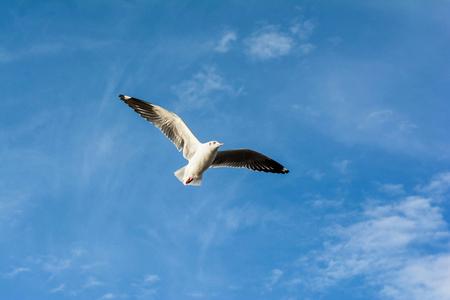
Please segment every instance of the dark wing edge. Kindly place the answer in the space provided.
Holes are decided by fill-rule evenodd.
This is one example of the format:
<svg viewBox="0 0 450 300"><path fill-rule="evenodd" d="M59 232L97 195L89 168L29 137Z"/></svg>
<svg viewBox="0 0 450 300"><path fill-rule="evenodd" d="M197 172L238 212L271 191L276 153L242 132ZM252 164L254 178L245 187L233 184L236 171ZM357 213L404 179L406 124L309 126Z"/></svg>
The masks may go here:
<svg viewBox="0 0 450 300"><path fill-rule="evenodd" d="M211 166L212 167L221 167L242 168L246 168L250 169L254 171L258 171L271 173L286 174L290 172L282 165L276 161L258 152L248 149L237 149L235 150L231 150L219 151L216 157Z"/></svg>
<svg viewBox="0 0 450 300"><path fill-rule="evenodd" d="M197 139L179 116L157 105L132 97L120 94L119 98L142 117L160 129L163 134L173 142L178 150L183 152L183 156L186 152L186 157L190 157L192 153L190 153L192 149L188 149L200 142Z"/></svg>

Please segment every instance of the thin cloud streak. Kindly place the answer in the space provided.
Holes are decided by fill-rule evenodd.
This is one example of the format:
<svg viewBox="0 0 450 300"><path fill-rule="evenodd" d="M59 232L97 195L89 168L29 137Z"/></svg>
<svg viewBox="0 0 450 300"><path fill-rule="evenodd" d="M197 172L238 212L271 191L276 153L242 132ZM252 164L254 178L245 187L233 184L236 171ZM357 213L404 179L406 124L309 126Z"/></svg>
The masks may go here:
<svg viewBox="0 0 450 300"><path fill-rule="evenodd" d="M31 272L31 269L27 267L18 267L16 268L15 268L11 271L7 273L3 274L3 277L8 278L13 278L17 276L22 273Z"/></svg>
<svg viewBox="0 0 450 300"><path fill-rule="evenodd" d="M284 273L282 270L278 269L273 269L271 273L271 275L265 287L269 291L271 291L274 287L280 280L282 277Z"/></svg>
<svg viewBox="0 0 450 300"><path fill-rule="evenodd" d="M65 289L65 284L60 284L60 285L50 290L49 292L53 294L56 293L60 293L64 291Z"/></svg>
<svg viewBox="0 0 450 300"><path fill-rule="evenodd" d="M237 34L233 31L229 31L225 32L220 40L214 49L216 52L223 53L230 51L231 47L231 46L237 39Z"/></svg>

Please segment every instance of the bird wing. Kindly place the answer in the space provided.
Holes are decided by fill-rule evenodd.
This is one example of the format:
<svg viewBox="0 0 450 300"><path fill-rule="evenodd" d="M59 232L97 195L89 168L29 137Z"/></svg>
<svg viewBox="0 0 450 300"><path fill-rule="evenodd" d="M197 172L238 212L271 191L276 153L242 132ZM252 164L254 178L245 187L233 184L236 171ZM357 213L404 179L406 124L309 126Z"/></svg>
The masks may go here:
<svg viewBox="0 0 450 300"><path fill-rule="evenodd" d="M124 95L119 95L119 98L144 118L161 130L164 135L170 139L175 145L179 151L183 151L183 157L189 160L194 154L197 148L200 143L191 131L180 117L174 113L167 110L157 105L146 102L136 98Z"/></svg>
<svg viewBox="0 0 450 300"><path fill-rule="evenodd" d="M264 155L258 152L248 149L237 149L235 150L218 151L217 155L211 166L212 167L222 167L243 168L247 168L256 171L285 174L289 172L283 165Z"/></svg>

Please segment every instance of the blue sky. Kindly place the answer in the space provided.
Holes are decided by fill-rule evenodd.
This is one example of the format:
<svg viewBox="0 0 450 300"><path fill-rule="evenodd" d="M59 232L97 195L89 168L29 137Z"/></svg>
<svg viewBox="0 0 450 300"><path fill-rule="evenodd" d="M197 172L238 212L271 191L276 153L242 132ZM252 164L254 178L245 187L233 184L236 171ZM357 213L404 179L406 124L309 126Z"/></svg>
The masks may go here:
<svg viewBox="0 0 450 300"><path fill-rule="evenodd" d="M0 105L0 289L4 299L450 299L450 143L448 131L450 124L450 25L448 1L185 1L129 1L3 1L0 5L0 88L3 94ZM270 155L292 171L286 176L255 173L244 170L215 169L206 173L201 188L183 187L172 174L186 162L166 138L116 98L121 93L143 98L179 113L202 142L213 139L225 142L225 149L248 147Z"/></svg>

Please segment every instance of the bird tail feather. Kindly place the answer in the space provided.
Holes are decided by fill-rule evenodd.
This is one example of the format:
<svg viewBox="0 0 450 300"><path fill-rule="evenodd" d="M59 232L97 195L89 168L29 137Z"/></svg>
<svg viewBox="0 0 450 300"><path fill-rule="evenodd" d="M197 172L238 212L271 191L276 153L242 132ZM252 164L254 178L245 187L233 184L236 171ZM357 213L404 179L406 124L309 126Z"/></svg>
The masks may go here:
<svg viewBox="0 0 450 300"><path fill-rule="evenodd" d="M174 174L180 182L185 183L183 182L185 170L186 166L183 167L174 172Z"/></svg>
<svg viewBox="0 0 450 300"><path fill-rule="evenodd" d="M183 167L175 171L174 174L177 178L178 180L184 184L185 176L185 172L186 166ZM200 186L202 182L202 177L198 177L200 178L195 178L188 184L191 185L196 186Z"/></svg>

